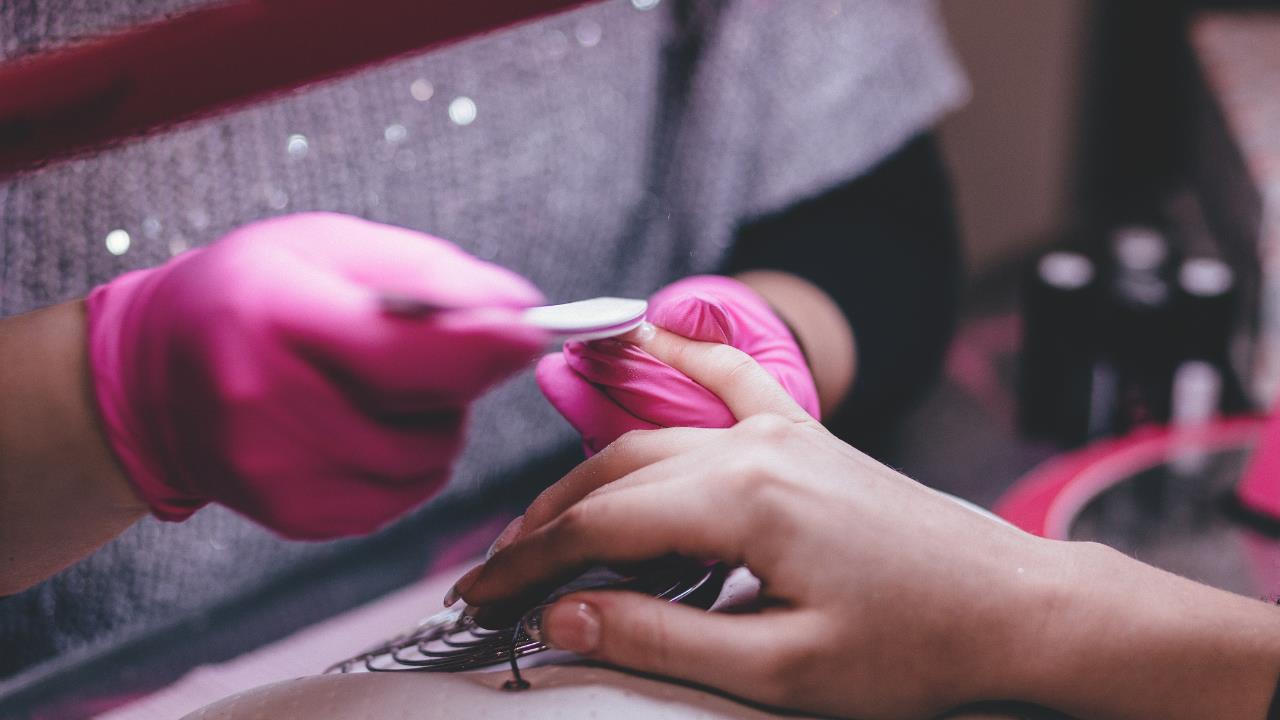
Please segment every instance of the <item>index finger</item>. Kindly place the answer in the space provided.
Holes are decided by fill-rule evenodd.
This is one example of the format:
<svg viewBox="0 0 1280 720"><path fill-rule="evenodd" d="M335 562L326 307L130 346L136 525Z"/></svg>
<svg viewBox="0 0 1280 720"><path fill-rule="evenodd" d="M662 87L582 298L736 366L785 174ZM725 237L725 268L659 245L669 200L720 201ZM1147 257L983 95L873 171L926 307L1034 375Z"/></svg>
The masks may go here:
<svg viewBox="0 0 1280 720"><path fill-rule="evenodd" d="M643 468L706 445L720 431L700 428L667 428L655 430L634 431L625 435L576 467L555 483L540 493L525 511L521 534L526 534L544 525L593 492L603 487L615 484Z"/></svg>
<svg viewBox="0 0 1280 720"><path fill-rule="evenodd" d="M680 371L718 396L739 421L754 415L771 413L795 422L812 422L813 418L792 398L776 379L748 354L730 345L691 340L649 324L624 338L670 366Z"/></svg>
<svg viewBox="0 0 1280 720"><path fill-rule="evenodd" d="M632 474L672 478L638 483L609 494L590 496L546 524L497 552L481 566L479 573L457 588L463 600L482 609L478 618L486 622L503 621L524 610L555 587L591 566L640 562L672 554L687 557L717 559L736 564L741 562L749 513L743 511L725 512L734 498L720 483L712 482L715 464L703 456L691 462L687 457L667 459Z"/></svg>

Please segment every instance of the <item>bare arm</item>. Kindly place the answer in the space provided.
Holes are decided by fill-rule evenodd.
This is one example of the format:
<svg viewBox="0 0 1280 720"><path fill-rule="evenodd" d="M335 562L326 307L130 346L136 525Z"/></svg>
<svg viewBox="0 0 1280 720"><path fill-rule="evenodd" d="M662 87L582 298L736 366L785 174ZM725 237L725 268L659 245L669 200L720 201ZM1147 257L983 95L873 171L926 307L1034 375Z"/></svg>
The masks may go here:
<svg viewBox="0 0 1280 720"><path fill-rule="evenodd" d="M76 301L0 321L0 595L14 594L75 562L124 530L146 513L146 507L133 493L99 429L87 366L84 305Z"/></svg>
<svg viewBox="0 0 1280 720"><path fill-rule="evenodd" d="M847 319L837 304L822 290L807 280L786 272L767 270L755 270L742 273L735 277L764 297L793 332L806 355L817 388L823 418L828 417L840 406L852 387L856 368L855 340Z"/></svg>
<svg viewBox="0 0 1280 720"><path fill-rule="evenodd" d="M550 645L641 671L688 680L773 705L844 717L883 718L930 717L981 701L1021 700L1094 720L1163 718L1264 720L1280 670L1280 609L1163 572L1101 545L1043 540L984 518L861 454L813 422L762 368L742 372L742 358L730 347L691 342L662 331L639 341L644 349L717 393L743 422L727 430L680 428L632 433L589 460L534 502L521 524L485 564L462 577L457 588L482 623L508 600L589 565L639 561L672 553L744 563L762 580L766 600L760 613L715 614L623 592L581 592L559 600L532 623Z"/></svg>
<svg viewBox="0 0 1280 720"><path fill-rule="evenodd" d="M1280 676L1280 610L1267 603L1211 588L1146 565L1105 546L1073 543L1063 545L1074 566L1041 611L1046 619L1035 645L1042 652L1024 654L1028 662L1018 681L1026 697L1079 718L1208 718L1263 720Z"/></svg>

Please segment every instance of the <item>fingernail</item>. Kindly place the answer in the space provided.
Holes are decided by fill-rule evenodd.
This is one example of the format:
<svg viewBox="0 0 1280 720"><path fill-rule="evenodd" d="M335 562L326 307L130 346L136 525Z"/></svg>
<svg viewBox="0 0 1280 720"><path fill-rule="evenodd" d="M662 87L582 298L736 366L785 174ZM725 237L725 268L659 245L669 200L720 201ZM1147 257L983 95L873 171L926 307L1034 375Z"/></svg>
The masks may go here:
<svg viewBox="0 0 1280 720"><path fill-rule="evenodd" d="M586 602L555 603L540 619L539 624L542 641L550 646L578 654L588 654L595 650L599 643L601 634L601 624L598 611L590 604Z"/></svg>
<svg viewBox="0 0 1280 720"><path fill-rule="evenodd" d="M645 321L625 336L625 338L635 344L643 344L653 339L656 335L656 328L652 323Z"/></svg>
<svg viewBox="0 0 1280 720"><path fill-rule="evenodd" d="M509 545L519 535L525 517L521 515L512 520L501 532L488 549L484 558L487 560L499 551Z"/></svg>
<svg viewBox="0 0 1280 720"><path fill-rule="evenodd" d="M445 608L450 608L459 601L464 593L467 592L478 578L480 573L484 566L482 564L474 567L469 570L460 577L448 591L444 597L443 602Z"/></svg>

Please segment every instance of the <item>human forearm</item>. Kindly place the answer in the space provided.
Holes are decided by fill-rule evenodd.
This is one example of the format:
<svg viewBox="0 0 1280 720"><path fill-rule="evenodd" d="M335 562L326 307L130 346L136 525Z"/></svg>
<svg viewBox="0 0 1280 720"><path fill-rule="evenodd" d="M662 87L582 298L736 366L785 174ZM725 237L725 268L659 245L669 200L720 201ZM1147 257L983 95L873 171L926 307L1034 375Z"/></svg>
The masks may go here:
<svg viewBox="0 0 1280 720"><path fill-rule="evenodd" d="M144 515L147 507L134 495L101 432L92 395L87 363L84 305L79 300L0 321L0 595L11 594L40 581L91 552Z"/></svg>
<svg viewBox="0 0 1280 720"><path fill-rule="evenodd" d="M1280 666L1280 610L1155 570L1100 545L1044 540L978 515L841 443L800 408L771 374L735 348L696 342L659 330L631 337L637 345L717 395L740 421L730 429L672 428L629 434L567 475L532 504L515 530L508 530L485 565L463 576L448 600L467 600L481 624L510 621L526 597L588 565L630 563L673 553L746 565L761 580L764 613L707 613L630 593L590 592L567 596L525 622L549 644L593 659L703 684L765 704L834 716L893 719L943 716L954 708L1029 702L1089 720L1207 718L1264 720Z"/></svg>
<svg viewBox="0 0 1280 720"><path fill-rule="evenodd" d="M828 417L840 406L852 387L856 370L856 343L847 319L839 307L825 292L803 278L782 271L756 270L739 274L735 277L763 296L792 331L804 352L817 389L823 417Z"/></svg>
<svg viewBox="0 0 1280 720"><path fill-rule="evenodd" d="M1265 603L1220 591L1150 567L1103 546L1088 544L1063 545L1072 556L1071 570L1062 577L1057 593L1046 599L1046 619L1031 654L1021 656L1023 692L1018 693L1022 698L1080 717L1108 720L1114 718L1206 718L1263 720L1280 674L1280 610Z"/></svg>

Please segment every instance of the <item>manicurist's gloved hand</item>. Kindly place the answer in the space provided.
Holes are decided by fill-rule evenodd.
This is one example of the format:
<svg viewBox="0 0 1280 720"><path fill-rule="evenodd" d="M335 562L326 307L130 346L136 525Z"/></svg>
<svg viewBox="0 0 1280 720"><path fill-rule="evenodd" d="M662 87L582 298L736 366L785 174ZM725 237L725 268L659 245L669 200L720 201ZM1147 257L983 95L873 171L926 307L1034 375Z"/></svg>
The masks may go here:
<svg viewBox="0 0 1280 720"><path fill-rule="evenodd" d="M588 454L596 453L629 430L684 426L710 428L732 427L735 418L721 399L690 378L631 343L614 339L588 343L570 342L561 353L545 356L537 367L537 380L547 398L583 437ZM737 280L720 276L693 276L667 286L650 299L648 320L657 326L691 339L730 345L748 354L776 379L807 413L819 417L818 393L804 356L788 328L758 293Z"/></svg>
<svg viewBox="0 0 1280 720"><path fill-rule="evenodd" d="M182 520L209 501L221 503L288 537L317 539L370 532L427 498L442 485L460 448L465 409L483 390L531 361L547 338L519 323L516 309L540 303L540 292L518 275L470 256L449 242L411 231L334 214L303 214L247 225L208 247L187 253L161 267L130 273L94 290L88 299L89 353L95 392L108 440L138 493L161 519ZM378 293L392 293L452 309L426 317L398 317L381 310Z"/></svg>

